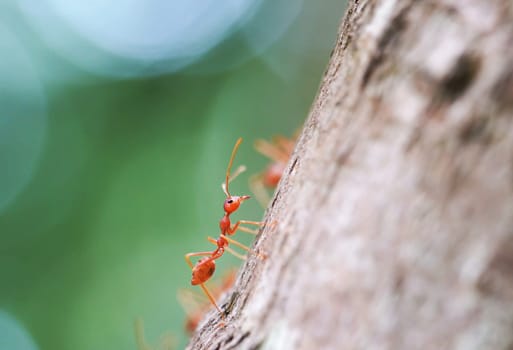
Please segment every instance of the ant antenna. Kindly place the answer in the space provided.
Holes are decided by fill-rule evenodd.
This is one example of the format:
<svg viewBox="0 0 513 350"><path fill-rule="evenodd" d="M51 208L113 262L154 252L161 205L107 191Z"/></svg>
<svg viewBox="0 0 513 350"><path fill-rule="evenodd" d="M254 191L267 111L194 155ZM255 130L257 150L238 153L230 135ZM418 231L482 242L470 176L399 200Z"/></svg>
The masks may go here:
<svg viewBox="0 0 513 350"><path fill-rule="evenodd" d="M228 183L232 182L236 177L242 173L247 170L246 166L242 165L240 165L233 174L232 173L229 179L228 178ZM222 183L222 188L227 197L230 197L229 193L227 193L226 183Z"/></svg>
<svg viewBox="0 0 513 350"><path fill-rule="evenodd" d="M239 147L242 142L242 138L239 138L236 142L233 149L227 169L226 173L226 177L225 181L222 186L223 190L227 197L231 196L229 192L228 185L230 180L232 180L237 176L244 171L245 171L245 167L243 166L239 167L235 172L233 176L230 179L230 173L234 158Z"/></svg>

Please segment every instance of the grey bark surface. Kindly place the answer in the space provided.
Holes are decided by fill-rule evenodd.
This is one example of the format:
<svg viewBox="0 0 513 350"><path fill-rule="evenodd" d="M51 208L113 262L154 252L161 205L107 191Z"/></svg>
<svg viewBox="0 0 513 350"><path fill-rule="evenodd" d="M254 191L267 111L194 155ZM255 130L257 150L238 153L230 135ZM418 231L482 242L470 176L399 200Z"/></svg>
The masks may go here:
<svg viewBox="0 0 513 350"><path fill-rule="evenodd" d="M427 1L399 0L352 0L348 6L325 76L291 160L265 216L267 224L255 244L255 249L268 255L265 261L252 255L241 269L234 289L223 298L221 304L226 313L226 325L221 327L218 313L209 313L187 347L193 349L513 349L513 5L508 0Z"/></svg>

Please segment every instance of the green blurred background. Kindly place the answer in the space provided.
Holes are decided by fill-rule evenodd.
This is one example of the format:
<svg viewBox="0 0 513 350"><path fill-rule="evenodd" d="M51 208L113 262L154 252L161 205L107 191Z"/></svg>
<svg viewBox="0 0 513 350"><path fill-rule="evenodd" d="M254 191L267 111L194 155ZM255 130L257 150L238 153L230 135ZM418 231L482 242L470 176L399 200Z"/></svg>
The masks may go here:
<svg viewBox="0 0 513 350"><path fill-rule="evenodd" d="M239 135L245 139L234 164L246 164L249 171L232 184L231 193L249 194L247 178L265 167L266 160L252 149L255 138L269 138L276 134L291 135L303 124L329 58L346 2L333 0L319 1L227 1L220 5L211 1L131 1L111 2L93 0L83 3L60 0L5 0L0 3L0 197L0 350L37 349L136 349L132 324L137 317L144 319L148 341L155 344L162 332L173 331L182 349L187 339L183 332L184 313L175 298L178 288L189 288L190 270L182 257L188 252L212 249L205 237L217 235L224 196L220 188L232 146ZM259 221L264 210L253 200L245 203L235 217ZM227 255L218 264L220 271L240 263ZM240 240L250 244L252 238L241 233Z"/></svg>

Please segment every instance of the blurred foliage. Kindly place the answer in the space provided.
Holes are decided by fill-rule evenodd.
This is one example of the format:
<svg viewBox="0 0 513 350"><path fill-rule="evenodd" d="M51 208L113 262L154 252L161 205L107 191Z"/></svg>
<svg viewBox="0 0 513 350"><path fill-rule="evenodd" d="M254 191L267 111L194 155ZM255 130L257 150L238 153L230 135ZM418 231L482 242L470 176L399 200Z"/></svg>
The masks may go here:
<svg viewBox="0 0 513 350"><path fill-rule="evenodd" d="M34 74L39 79L19 89L13 88L25 71L13 50L5 51L4 72L13 71L19 73L3 76L0 86L0 160L2 164L0 205L0 308L20 322L40 349L135 349L133 322L138 316L145 320L147 339L156 340L163 332L172 331L185 344L186 338L182 331L184 314L176 300L176 289L189 288L190 271L183 259L184 253L212 249L205 237L217 235L224 196L220 188L231 149L238 136L245 138L234 164L247 164L249 172L233 182L232 193L248 194L247 178L264 167L266 160L252 149L254 138L269 138L276 134L292 135L306 117L329 57L345 3L330 1L303 4L291 25L278 40L258 53L248 47L236 31L192 65L179 72L119 79L84 71L39 41L36 33L24 26L22 18L1 16L2 26L16 37L34 65ZM255 201L247 201L235 217L258 221L263 211ZM272 17L272 2L266 2L266 9L257 22L264 30L267 16ZM221 270L240 263L233 258L225 257L218 263ZM250 245L252 238L241 233L239 238ZM0 338L10 331L0 324ZM29 349L23 345L24 340L12 349Z"/></svg>

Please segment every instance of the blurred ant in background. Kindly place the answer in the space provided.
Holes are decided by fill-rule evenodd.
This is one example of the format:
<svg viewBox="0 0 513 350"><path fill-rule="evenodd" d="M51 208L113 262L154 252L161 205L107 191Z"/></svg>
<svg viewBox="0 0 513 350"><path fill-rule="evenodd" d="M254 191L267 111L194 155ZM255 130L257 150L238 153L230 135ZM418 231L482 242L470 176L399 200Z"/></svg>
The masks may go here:
<svg viewBox="0 0 513 350"><path fill-rule="evenodd" d="M271 142L263 139L256 140L254 146L257 151L271 160L264 171L252 176L249 181L249 185L257 200L265 209L270 200L269 190L274 191L280 180L290 157L293 151L297 137L297 132L294 137L289 139L289 138L282 136L274 136Z"/></svg>

